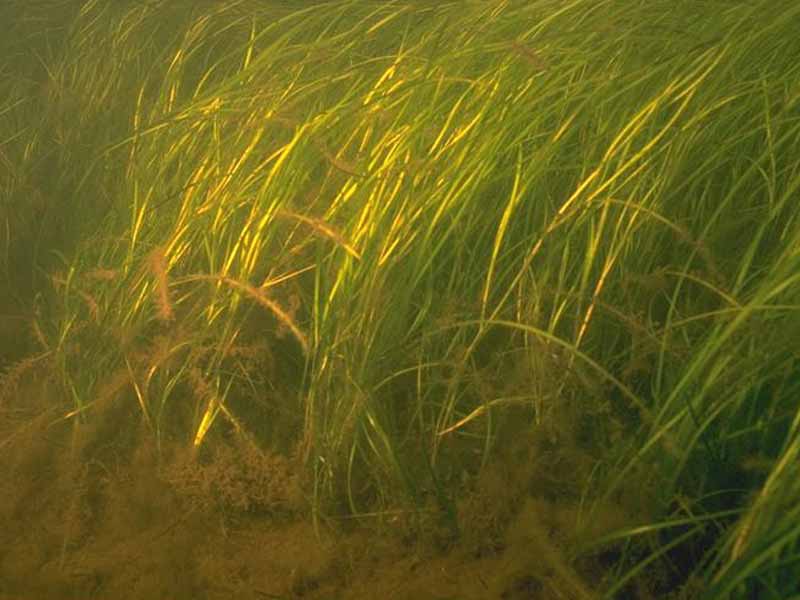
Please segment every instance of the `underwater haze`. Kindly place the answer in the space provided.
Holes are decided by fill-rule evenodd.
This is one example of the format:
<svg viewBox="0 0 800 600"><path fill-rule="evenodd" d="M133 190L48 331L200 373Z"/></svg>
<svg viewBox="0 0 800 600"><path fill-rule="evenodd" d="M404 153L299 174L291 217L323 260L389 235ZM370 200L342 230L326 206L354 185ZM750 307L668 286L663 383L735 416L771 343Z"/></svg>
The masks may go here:
<svg viewBox="0 0 800 600"><path fill-rule="evenodd" d="M703 2L684 0L222 1L6 0L0 11L0 239L0 595L0 599L564 599L786 599L800 595L800 40L800 4L791 1Z"/></svg>

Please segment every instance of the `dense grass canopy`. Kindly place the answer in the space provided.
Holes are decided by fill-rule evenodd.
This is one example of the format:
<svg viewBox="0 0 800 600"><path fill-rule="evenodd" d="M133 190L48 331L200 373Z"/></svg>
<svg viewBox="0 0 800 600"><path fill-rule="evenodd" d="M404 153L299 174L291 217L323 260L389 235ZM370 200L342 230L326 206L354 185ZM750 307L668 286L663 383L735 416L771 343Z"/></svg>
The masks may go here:
<svg viewBox="0 0 800 600"><path fill-rule="evenodd" d="M131 426L142 421L160 445L175 442L199 455L230 439L298 460L314 517L384 513L403 505L436 512L452 536L465 535L458 497L500 460L516 464L513 504L530 495L552 494L556 502L574 508L576 540L567 561L615 547L617 559L602 585L609 598L659 563L669 586L701 585L707 598L786 598L798 593L800 403L800 3L768 1L627 0L398 2L86 1L81 3L11 2L0 8L0 21L18 23L18 36L3 40L0 80L0 263L12 303L26 307L34 349L5 371L4 390L29 371L48 374L68 400L58 413L66 422L89 423L125 403ZM615 505L627 516L613 531L590 530Z"/></svg>

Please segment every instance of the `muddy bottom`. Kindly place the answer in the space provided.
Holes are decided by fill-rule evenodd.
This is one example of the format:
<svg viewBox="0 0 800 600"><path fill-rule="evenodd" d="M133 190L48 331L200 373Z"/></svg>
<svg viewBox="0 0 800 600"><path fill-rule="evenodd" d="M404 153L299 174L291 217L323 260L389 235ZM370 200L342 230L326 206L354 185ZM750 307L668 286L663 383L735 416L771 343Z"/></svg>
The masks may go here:
<svg viewBox="0 0 800 600"><path fill-rule="evenodd" d="M486 468L473 484L466 485L456 502L458 527L454 530L433 505L430 510L388 510L356 519L345 512L311 517L308 486L300 477L296 459L259 450L235 439L215 441L215 449L200 457L187 450L185 442L164 440L158 448L134 401L119 401L88 419L64 418L70 407L48 381L13 381L13 374L5 376L0 417L0 600L43 599L338 599L504 599L595 598L601 581L599 563L566 559L573 538L580 475L590 467L557 459L547 469L528 452L511 451ZM551 481L554 472L576 474L572 492L569 483ZM616 516L609 514L603 527L611 527Z"/></svg>

